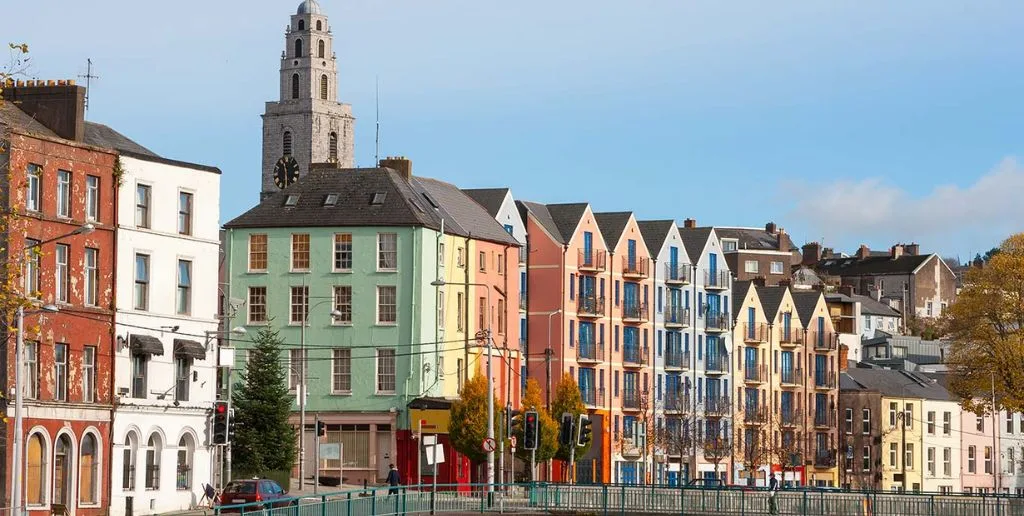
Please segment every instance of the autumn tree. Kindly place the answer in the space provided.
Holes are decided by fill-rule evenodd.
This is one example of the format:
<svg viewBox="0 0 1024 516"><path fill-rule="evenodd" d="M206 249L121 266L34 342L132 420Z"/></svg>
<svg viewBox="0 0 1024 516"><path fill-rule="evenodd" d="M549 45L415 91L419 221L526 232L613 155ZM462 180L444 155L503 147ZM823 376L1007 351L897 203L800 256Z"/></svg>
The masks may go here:
<svg viewBox="0 0 1024 516"><path fill-rule="evenodd" d="M714 465L716 479L720 476L720 465L732 456L734 451L734 441L727 429L728 423L722 419L728 420L732 412L732 404L729 398L723 397L716 399L710 399L706 401L704 407L706 420L703 427L696 429L697 448L699 453L703 453L704 459Z"/></svg>
<svg viewBox="0 0 1024 516"><path fill-rule="evenodd" d="M487 455L482 448L482 444L487 436L487 378L483 375L476 375L465 382L458 398L452 405L450 415L449 437L452 445L455 449L470 459L473 463L478 464L486 460ZM495 413L494 429L497 436L498 420L500 414L498 402L494 399ZM493 392L489 394L493 397Z"/></svg>
<svg viewBox="0 0 1024 516"><path fill-rule="evenodd" d="M946 334L953 342L948 357L951 390L963 399L965 408L979 412L992 410L992 403L989 394L994 381L995 396L1001 407L1012 412L1024 411L1024 305L1024 232L1007 238L996 251L987 252L988 261L984 267L973 267L965 273L964 286L956 301L947 309L945 323Z"/></svg>
<svg viewBox="0 0 1024 516"><path fill-rule="evenodd" d="M531 378L527 380L525 392L522 401L522 412L533 410L538 413L539 432L537 449L535 453L535 462L539 464L553 458L558 448L558 424L546 409L543 401L539 384L536 380ZM513 431L519 445L516 455L521 459L528 462L531 457L531 452L523 448L524 444L523 425L525 414Z"/></svg>
<svg viewBox="0 0 1024 516"><path fill-rule="evenodd" d="M558 424L564 412L572 415L573 421L577 421L580 414L585 414L586 410L579 387L570 374L566 373L561 379L556 389L554 398L552 402L552 414ZM565 461L569 461L572 448L559 443L555 458ZM586 454L592 444L588 443L586 447L575 447L575 456L580 457ZM601 430L596 426L591 426L595 434ZM576 446L574 441L570 446Z"/></svg>

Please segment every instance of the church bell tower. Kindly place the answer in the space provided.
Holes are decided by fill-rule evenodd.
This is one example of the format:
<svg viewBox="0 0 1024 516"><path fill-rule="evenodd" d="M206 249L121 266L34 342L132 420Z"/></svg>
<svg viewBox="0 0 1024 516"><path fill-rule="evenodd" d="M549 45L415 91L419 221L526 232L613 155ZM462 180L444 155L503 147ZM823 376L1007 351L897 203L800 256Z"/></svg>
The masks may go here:
<svg viewBox="0 0 1024 516"><path fill-rule="evenodd" d="M279 100L267 102L263 119L262 199L308 173L313 163L333 162L342 168L354 168L354 118L351 113L351 106L337 101L337 64L333 49L333 36L327 19L316 0L305 0L298 7L285 32L285 48L281 55Z"/></svg>

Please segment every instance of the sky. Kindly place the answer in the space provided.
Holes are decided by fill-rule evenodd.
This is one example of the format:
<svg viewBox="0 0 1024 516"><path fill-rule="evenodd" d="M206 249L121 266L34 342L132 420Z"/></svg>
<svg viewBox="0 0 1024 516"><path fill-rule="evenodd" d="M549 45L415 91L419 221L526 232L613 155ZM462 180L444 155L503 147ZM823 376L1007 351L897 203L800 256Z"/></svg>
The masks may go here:
<svg viewBox="0 0 1024 516"><path fill-rule="evenodd" d="M356 116L356 165L373 166L375 150L375 88L379 83L380 155L404 155L413 160L414 174L446 180L465 188L510 187L515 197L545 203L590 201L596 211L634 211L638 219L695 218L700 225L759 226L774 220L800 244L811 240L852 253L861 242L879 250L898 242L920 242L923 250L968 260L1024 226L1024 1L788 1L580 0L495 2L475 0L321 0L333 30L339 70L339 95ZM86 58L94 63L88 120L107 124L165 157L218 166L222 170L221 221L226 222L258 202L261 168L261 116L266 101L276 100L285 27L299 0L246 0L147 2L123 0L15 2L5 7L0 30L9 41L29 43L33 79L73 78L86 72Z"/></svg>

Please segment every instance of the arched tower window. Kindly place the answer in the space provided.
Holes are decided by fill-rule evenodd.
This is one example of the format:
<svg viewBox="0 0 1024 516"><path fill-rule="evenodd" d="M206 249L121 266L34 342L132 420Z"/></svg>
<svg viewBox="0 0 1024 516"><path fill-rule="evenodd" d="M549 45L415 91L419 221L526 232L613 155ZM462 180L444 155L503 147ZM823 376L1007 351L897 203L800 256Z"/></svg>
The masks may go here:
<svg viewBox="0 0 1024 516"><path fill-rule="evenodd" d="M316 29L317 31L321 31L322 29L321 21L317 19L316 24Z"/></svg>
<svg viewBox="0 0 1024 516"><path fill-rule="evenodd" d="M301 39L296 39L294 45L294 53L296 58L302 57L303 53L303 44Z"/></svg>
<svg viewBox="0 0 1024 516"><path fill-rule="evenodd" d="M292 99L299 99L299 74L293 74L292 79Z"/></svg>
<svg viewBox="0 0 1024 516"><path fill-rule="evenodd" d="M337 162L338 160L337 154L338 146L338 142L337 133L331 132L329 136L329 162Z"/></svg>
<svg viewBox="0 0 1024 516"><path fill-rule="evenodd" d="M320 83L320 95L321 99L326 100L328 99L328 78L326 74L321 76Z"/></svg>
<svg viewBox="0 0 1024 516"><path fill-rule="evenodd" d="M325 56L325 43L323 40L319 40L318 45L318 57L320 58L324 58Z"/></svg>
<svg viewBox="0 0 1024 516"><path fill-rule="evenodd" d="M283 135L283 155L292 155L292 136L290 131L285 131Z"/></svg>
<svg viewBox="0 0 1024 516"><path fill-rule="evenodd" d="M305 27L304 20L301 20L301 18L298 22L298 30L302 31Z"/></svg>

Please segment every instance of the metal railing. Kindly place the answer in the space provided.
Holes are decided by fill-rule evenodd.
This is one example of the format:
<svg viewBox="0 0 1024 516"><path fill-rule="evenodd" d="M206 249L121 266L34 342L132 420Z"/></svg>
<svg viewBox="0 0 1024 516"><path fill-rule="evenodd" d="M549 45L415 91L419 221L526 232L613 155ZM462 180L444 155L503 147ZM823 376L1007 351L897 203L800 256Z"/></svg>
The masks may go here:
<svg viewBox="0 0 1024 516"><path fill-rule="evenodd" d="M599 361L603 359L604 355L604 343L591 340L585 341L582 340L578 342L577 349L577 361Z"/></svg>
<svg viewBox="0 0 1024 516"><path fill-rule="evenodd" d="M729 358L727 354L722 354L715 356L709 355L705 357L705 374L724 374L728 371L730 363Z"/></svg>
<svg viewBox="0 0 1024 516"><path fill-rule="evenodd" d="M750 516L773 513L784 516L854 515L867 516L1010 516L1024 513L1024 497L1005 495L983 495L920 493L897 493L878 491L833 491L806 489L785 489L772 493L762 488L731 486L720 488L697 488L657 485L598 484L587 485L537 483L533 484L497 484L493 493L487 493L485 484L422 486L381 487L343 491L298 498L284 498L270 506L259 503L220 506L213 510L214 516L230 513L259 513L263 516L384 516L404 514L491 513L505 512L517 514L579 513L605 516L632 514L682 514L698 516L743 515Z"/></svg>
<svg viewBox="0 0 1024 516"><path fill-rule="evenodd" d="M664 324L668 327L674 327L689 326L690 311L689 308L669 304L665 306L664 317Z"/></svg>
<svg viewBox="0 0 1024 516"><path fill-rule="evenodd" d="M637 390L624 390L622 394L622 407L625 409L640 409L640 392Z"/></svg>
<svg viewBox="0 0 1024 516"><path fill-rule="evenodd" d="M767 382L768 376L768 370L766 366L762 364L759 365L755 363L756 364L744 364L744 381L748 383L763 383Z"/></svg>
<svg viewBox="0 0 1024 516"><path fill-rule="evenodd" d="M677 348L667 348L665 355L665 366L668 368L688 368L690 363L690 352L681 350Z"/></svg>
<svg viewBox="0 0 1024 516"><path fill-rule="evenodd" d="M728 271L720 270L715 270L705 269L704 273L705 287L707 289L727 289L731 288L731 275Z"/></svg>
<svg viewBox="0 0 1024 516"><path fill-rule="evenodd" d="M789 387L798 386L803 383L803 372L802 368L782 368L780 375L780 382L783 387Z"/></svg>
<svg viewBox="0 0 1024 516"><path fill-rule="evenodd" d="M794 346L802 344L804 342L805 330L797 328L790 327L787 333L784 328L780 337L780 344L783 346Z"/></svg>
<svg viewBox="0 0 1024 516"><path fill-rule="evenodd" d="M802 426L804 423L803 413L801 409L791 409L787 411L783 410L781 413L781 425L785 427Z"/></svg>
<svg viewBox="0 0 1024 516"><path fill-rule="evenodd" d="M607 266L607 253L603 250L592 250L588 253L581 249L578 252L577 268L581 271L602 272L606 270Z"/></svg>
<svg viewBox="0 0 1024 516"><path fill-rule="evenodd" d="M721 332L728 331L730 327L729 320L729 314L726 312L710 312L705 316L706 326L706 330L709 331Z"/></svg>
<svg viewBox="0 0 1024 516"><path fill-rule="evenodd" d="M594 295L580 295L577 302L577 315L584 317L602 317L605 313L605 298Z"/></svg>
<svg viewBox="0 0 1024 516"><path fill-rule="evenodd" d="M691 405L691 399L689 395L683 392L666 392L664 400L664 410L668 412L688 412Z"/></svg>
<svg viewBox="0 0 1024 516"><path fill-rule="evenodd" d="M748 343L763 343L768 341L768 336L769 332L768 325L764 323L756 323L752 324L744 322L742 330L744 341Z"/></svg>
<svg viewBox="0 0 1024 516"><path fill-rule="evenodd" d="M581 397L584 404L589 407L603 407L605 404L605 389L592 388L588 389L581 389Z"/></svg>
<svg viewBox="0 0 1024 516"><path fill-rule="evenodd" d="M622 314L623 321L627 322L648 321L648 311L647 304L643 302L636 302L630 304L624 303L623 306L623 316Z"/></svg>
<svg viewBox="0 0 1024 516"><path fill-rule="evenodd" d="M670 263L665 264L666 271L665 282L669 284L687 284L691 282L691 267L688 265L678 265L674 266Z"/></svg>
<svg viewBox="0 0 1024 516"><path fill-rule="evenodd" d="M650 266L650 261L648 258L636 257L631 261L628 256L622 256L622 274L624 277L645 278L649 276Z"/></svg>
<svg viewBox="0 0 1024 516"><path fill-rule="evenodd" d="M647 363L648 347L633 344L635 345L627 345L623 347L623 362L625 365L638 366Z"/></svg>

